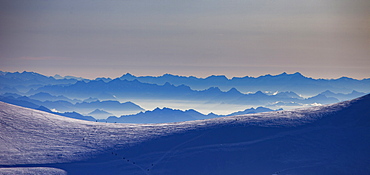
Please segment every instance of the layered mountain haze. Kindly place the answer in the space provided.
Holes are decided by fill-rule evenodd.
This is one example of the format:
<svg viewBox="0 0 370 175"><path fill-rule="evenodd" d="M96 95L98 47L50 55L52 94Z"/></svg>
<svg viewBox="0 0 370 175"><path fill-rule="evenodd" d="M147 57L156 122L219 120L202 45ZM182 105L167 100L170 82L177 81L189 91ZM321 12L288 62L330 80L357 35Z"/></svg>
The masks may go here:
<svg viewBox="0 0 370 175"><path fill-rule="evenodd" d="M192 109L183 111L177 109L163 108L164 109L157 108L152 111L145 111L144 113L142 108L130 102L122 103L115 101L95 101L72 104L64 101L59 101L53 102L47 101L43 102L31 99L24 96L18 96L15 94L6 94L0 97L0 101L20 106L43 111L63 116L82 120L115 123L157 123L178 122L195 120L213 118L222 117L227 115L219 115L211 113L206 115ZM255 108L257 109L252 108L232 113L226 116L265 112L273 111L272 109L261 107ZM135 113L130 115L125 114L118 118L118 114L122 114L125 113ZM88 113L82 111L86 111L94 109L96 110ZM105 110L114 111L117 115L106 111ZM74 111L80 111L83 115ZM74 112L67 112L71 110L72 108ZM57 106L57 108L49 108ZM141 111L140 114L136 112ZM104 110L98 108L103 108Z"/></svg>
<svg viewBox="0 0 370 175"><path fill-rule="evenodd" d="M329 104L355 98L363 95L370 90L369 79L357 80L349 78L331 79L316 79L308 78L299 73L291 74L284 73L277 75L266 75L258 77L236 77L229 79L222 75L203 78L178 76L169 74L157 77L149 76L136 77L130 74L126 74L119 78L99 78L92 80L71 76L61 76L49 77L33 72L12 73L8 72L1 72L0 91L0 100L6 102L36 109L42 106L54 112L62 113L71 112L76 112L82 115L89 116L92 111L99 109L118 117L125 115L134 115L142 111L151 111L157 108L165 108L178 109L184 111L193 109L203 114L213 113L220 116L251 108L264 107L274 110L282 109L291 109ZM111 115L93 114L91 115L97 119L105 119ZM306 95L315 92L319 92L311 96ZM305 89L310 91L305 93ZM30 91L25 92L26 88ZM349 93L340 93L344 91ZM360 92L357 90L365 90Z"/></svg>
<svg viewBox="0 0 370 175"><path fill-rule="evenodd" d="M319 94L324 95L327 97L331 97L335 98L339 100L345 100L359 97L360 96L364 95L365 94L354 90L350 93L349 94L337 93L332 92L328 90Z"/></svg>
<svg viewBox="0 0 370 175"><path fill-rule="evenodd" d="M163 108L157 108L151 111L147 111L132 115L124 115L120 117L111 116L104 120L97 120L102 122L117 123L160 123L179 122L197 120L216 118L230 116L248 114L275 111L268 108L260 107L253 109L255 108L246 109L242 111L235 112L227 115L219 115L212 113L206 114L206 115L192 109L183 111L177 109ZM278 109L281 110L283 109Z"/></svg>
<svg viewBox="0 0 370 175"><path fill-rule="evenodd" d="M109 116L113 116L114 114L108 112L103 110L97 109L95 109L95 110L89 113L88 114L88 115L93 116L96 118L100 119L101 118L108 118Z"/></svg>
<svg viewBox="0 0 370 175"><path fill-rule="evenodd" d="M335 104L288 111L281 111L225 117L176 123L156 124L117 124L81 121L0 102L0 149L0 173L12 173L21 172L25 174L35 172L42 174L60 173L69 174L219 174L277 174L281 175L294 174L357 174L362 175L369 174L370 154L370 94L360 98Z"/></svg>
<svg viewBox="0 0 370 175"><path fill-rule="evenodd" d="M36 93L36 94L28 96L30 97L28 98L33 99L45 102L46 101L66 101L72 103L82 102L80 101L82 100L73 99L73 100L61 95L57 96L54 96L48 93L42 92L38 93ZM9 94L12 96L13 96L13 94Z"/></svg>
<svg viewBox="0 0 370 175"><path fill-rule="evenodd" d="M370 85L370 79L365 79L359 80L346 77L335 79L315 79L307 77L298 72L293 74L288 74L284 72L284 73L277 75L271 75L269 74L257 77L251 77L247 76L243 77L234 77L230 79L223 75L213 75L206 78L199 78L192 76L188 76L190 77L167 74L158 77L152 76L135 76L128 73L123 75L118 79L132 81L137 80L143 83L162 85L169 83L176 86L185 85L194 90L205 90L214 87L218 87L223 91L227 91L234 88L243 93L256 92L256 91L273 92L279 91L280 92L291 91L306 96L312 96L327 90L337 93L351 93L353 90L361 92L369 93ZM11 89L21 91L32 89L36 89L41 86L50 85L69 85L74 84L78 81L88 82L93 80L86 79L79 77L68 76L64 77L58 76L57 78L43 75L33 72L27 72L25 71L21 73L17 72L0 72L0 78L1 92L5 93L7 89ZM113 80L112 78L98 78L94 80L99 82L100 80L107 83Z"/></svg>
<svg viewBox="0 0 370 175"><path fill-rule="evenodd" d="M23 71L22 73L18 72L1 72L0 75L0 83L1 91L4 91L9 92L5 89L12 89L17 92L26 92L33 88L37 88L41 87L45 85L64 84L72 84L77 82L79 80L75 79L56 79L52 77L39 74L39 73Z"/></svg>
<svg viewBox="0 0 370 175"><path fill-rule="evenodd" d="M74 104L67 101L62 100L54 101L42 101L36 100L26 96L19 96L15 94L5 94L0 96L0 101L1 101L29 108L36 109L42 106L47 108L54 112L68 112L75 111L87 115L91 115L90 112L94 110L105 110L113 113L109 116L114 115L121 116L119 115L135 114L145 110L136 104L131 102L127 102L121 103L117 101L108 100L106 101L98 101L100 100L89 102L78 102ZM92 115L97 118L102 118L102 115L94 113ZM109 117L104 115L103 114L104 118Z"/></svg>
<svg viewBox="0 0 370 175"><path fill-rule="evenodd" d="M303 76L301 73L297 72L293 74L288 74L284 72L284 73L277 75L271 75L269 74L257 77L251 77L247 76L243 77L234 77L230 79L222 75L217 76L213 75L206 78L199 78L191 76L189 77L166 74L157 77L151 76L140 76L138 77L128 73L119 78L123 80L139 80L140 82L157 84L162 85L168 82L174 85L186 85L196 90L202 90L214 87L218 87L223 90L226 91L232 88L235 88L244 93L260 91L268 91L272 92L281 91L292 91L307 96L315 95L326 90L329 90L342 93L348 93L354 90L364 92L369 92L370 86L370 79L358 80L346 77L342 77L337 79L315 79Z"/></svg>
<svg viewBox="0 0 370 175"><path fill-rule="evenodd" d="M84 99L93 97L106 100L135 101L145 99L152 100L171 100L194 101L206 103L245 105L253 105L258 106L270 104L277 101L286 102L293 102L303 104L319 103L324 104L328 104L340 101L333 97L328 97L321 95L305 99L301 97L293 92L282 92L269 95L259 91L248 94L244 94L233 88L226 92L222 91L217 87L212 87L208 89L199 91L197 90L193 90L189 87L184 85L177 86L167 83L163 85L159 85L146 83L142 83L137 80L130 81L126 80L115 79L107 83L101 80L98 81L94 80L86 83L86 82L81 81L71 85L48 85L29 92L31 94L43 92L58 96L62 95L72 98Z"/></svg>

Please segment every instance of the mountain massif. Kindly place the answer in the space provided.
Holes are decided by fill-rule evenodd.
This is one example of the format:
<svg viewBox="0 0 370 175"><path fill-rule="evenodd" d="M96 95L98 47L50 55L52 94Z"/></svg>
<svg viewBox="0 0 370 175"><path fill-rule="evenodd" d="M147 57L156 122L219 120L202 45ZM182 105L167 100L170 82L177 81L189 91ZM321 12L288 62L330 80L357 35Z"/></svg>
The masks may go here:
<svg viewBox="0 0 370 175"><path fill-rule="evenodd" d="M278 92L292 91L307 96L315 95L326 90L328 90L340 93L348 93L354 90L362 92L369 92L370 86L370 79L358 80L346 77L342 77L337 79L316 79L303 76L301 73L297 72L293 74L288 74L284 72L284 73L277 75L271 75L269 74L257 77L251 77L247 76L243 77L234 77L230 79L223 75L214 75L204 78L199 78L191 76L189 77L166 74L157 77L151 76L140 76L138 77L128 73L120 77L121 80L138 80L141 82L162 85L168 82L174 85L186 85L196 90L203 90L212 87L218 87L224 91L235 88L244 93L260 91Z"/></svg>
<svg viewBox="0 0 370 175"><path fill-rule="evenodd" d="M312 96L327 90L338 93L349 93L354 90L361 92L369 93L370 85L370 79L366 79L358 80L347 77L343 77L336 79L317 79L306 77L300 73L288 74L284 72L284 73L277 75L271 75L269 74L257 77L251 77L247 76L243 77L234 77L230 79L223 75L214 75L204 78L199 78L192 76L188 76L190 77L167 74L160 76L137 76L127 73L117 79L130 81L137 80L142 83L147 83L151 84L164 85L167 83L177 86L184 85L194 90L205 90L213 87L217 87L224 91L228 91L233 88L234 88L243 93L247 93L260 91L267 92L279 92L292 91L305 96ZM65 77L57 76L52 77L43 75L33 72L4 72L0 71L0 89L2 93L9 92L26 92L29 90L38 88L47 85L69 85L77 83L79 81L88 82L92 80L68 76ZM110 82L114 79L109 78L98 78L94 80L96 81Z"/></svg>
<svg viewBox="0 0 370 175"><path fill-rule="evenodd" d="M184 111L193 109L204 114L212 113L218 116L227 115L234 112L252 108L263 107L275 110L282 108L287 109L315 106L334 103L359 97L369 92L370 86L369 79L358 80L344 77L337 79L315 79L306 77L299 73L290 74L284 73L277 75L266 75L258 77L236 77L229 79L224 76L211 76L206 78L188 77L166 74L162 76L142 76L138 77L130 74L126 74L118 78L97 78L93 80L70 76L63 77L57 75L53 77L43 75L33 72L0 72L0 100L6 102L45 111L49 110L55 113L66 113L73 114L77 113L82 116L93 116L97 119L106 119L110 116L123 119L116 119L112 117L108 120L135 122L128 118L138 115L137 121L148 121L153 122L153 118L168 118L164 116L156 116L152 113L156 108L169 109L177 109ZM196 117L188 115L181 120L179 116L170 120L160 120L163 121L186 121L190 119L204 119L208 116ZM166 112L166 116L171 116L172 114ZM137 113L147 111L141 115ZM172 110L171 113L176 113L176 110ZM119 117L131 115L131 117ZM93 120L89 117L88 120Z"/></svg>

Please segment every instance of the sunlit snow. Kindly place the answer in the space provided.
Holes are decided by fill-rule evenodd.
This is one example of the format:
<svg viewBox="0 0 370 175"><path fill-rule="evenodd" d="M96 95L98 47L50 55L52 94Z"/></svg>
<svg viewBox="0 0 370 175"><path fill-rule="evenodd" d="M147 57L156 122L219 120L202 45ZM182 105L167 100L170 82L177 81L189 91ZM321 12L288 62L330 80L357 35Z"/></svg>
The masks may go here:
<svg viewBox="0 0 370 175"><path fill-rule="evenodd" d="M350 122L341 122L348 120L348 113L368 117L369 115L359 100L353 100L331 105L320 106L290 111L281 111L185 122L156 124L121 124L90 122L63 117L40 111L16 106L0 102L0 174L136 174L275 174L299 174L353 172L360 174L369 173L369 159L363 158L370 156L370 151L366 149L370 142L369 137L369 123L363 122L356 123ZM333 117L338 115L340 120L332 121ZM369 105L369 95L364 100ZM360 118L353 121L369 121Z"/></svg>

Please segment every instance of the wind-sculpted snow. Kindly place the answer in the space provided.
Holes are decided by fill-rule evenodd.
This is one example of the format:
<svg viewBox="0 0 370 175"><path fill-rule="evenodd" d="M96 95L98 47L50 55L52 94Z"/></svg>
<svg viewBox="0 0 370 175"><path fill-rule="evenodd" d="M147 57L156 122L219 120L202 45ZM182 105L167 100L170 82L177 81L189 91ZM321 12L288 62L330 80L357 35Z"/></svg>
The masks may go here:
<svg viewBox="0 0 370 175"><path fill-rule="evenodd" d="M0 174L28 174L94 174L271 174L275 173L284 174L347 174L351 172L358 174L369 174L370 153L368 149L370 142L369 136L370 132L369 112L370 95L358 99L331 105L288 111L279 111L175 123L149 124L124 124L102 123L77 120L0 102Z"/></svg>

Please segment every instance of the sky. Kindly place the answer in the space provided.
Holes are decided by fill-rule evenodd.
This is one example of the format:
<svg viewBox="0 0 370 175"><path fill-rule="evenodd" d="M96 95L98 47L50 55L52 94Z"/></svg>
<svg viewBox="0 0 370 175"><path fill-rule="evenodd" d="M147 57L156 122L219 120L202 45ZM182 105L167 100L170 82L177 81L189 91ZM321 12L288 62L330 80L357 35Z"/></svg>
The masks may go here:
<svg viewBox="0 0 370 175"><path fill-rule="evenodd" d="M344 76L361 79L370 77L370 0L308 0L304 1L290 0L106 0L102 1L90 0L70 0L58 1L36 0L0 0L0 71L33 71L47 75L73 75L87 78L106 77L117 77L128 72L135 75L160 75L167 73L179 75L203 77L211 75L224 75L228 77L255 76L272 74L300 72L306 76L317 78L338 78Z"/></svg>

